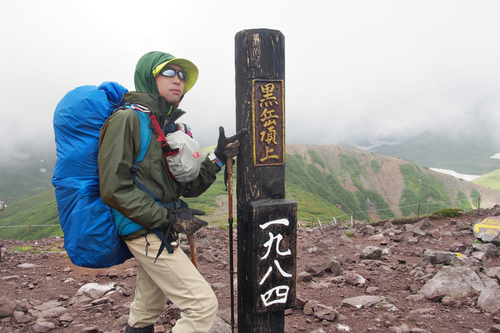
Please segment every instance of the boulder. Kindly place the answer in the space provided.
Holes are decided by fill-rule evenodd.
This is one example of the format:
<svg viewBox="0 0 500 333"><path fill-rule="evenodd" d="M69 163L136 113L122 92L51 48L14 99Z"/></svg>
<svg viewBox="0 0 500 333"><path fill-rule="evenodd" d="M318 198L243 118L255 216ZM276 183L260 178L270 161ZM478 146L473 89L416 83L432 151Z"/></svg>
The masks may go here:
<svg viewBox="0 0 500 333"><path fill-rule="evenodd" d="M16 301L12 300L5 296L1 296L3 297L0 297L0 318L11 317L16 307Z"/></svg>
<svg viewBox="0 0 500 333"><path fill-rule="evenodd" d="M415 226L412 231L413 232L413 236L416 237L423 237L427 236L427 233L423 231L417 226ZM430 237L430 234L429 235Z"/></svg>
<svg viewBox="0 0 500 333"><path fill-rule="evenodd" d="M311 302L306 302L303 308L303 314L307 316L309 316L313 315L313 308Z"/></svg>
<svg viewBox="0 0 500 333"><path fill-rule="evenodd" d="M450 249L451 252L463 252L465 251L467 247L465 243L461 242L453 242L455 243L451 244Z"/></svg>
<svg viewBox="0 0 500 333"><path fill-rule="evenodd" d="M477 301L477 306L484 310L486 312L494 313L500 310L500 287L497 280L489 277L484 274L479 273L480 278L485 285L485 287L482 291Z"/></svg>
<svg viewBox="0 0 500 333"><path fill-rule="evenodd" d="M360 230L360 232L364 235L370 235L370 236L375 234L375 228L371 225L364 225Z"/></svg>
<svg viewBox="0 0 500 333"><path fill-rule="evenodd" d="M326 262L321 263L317 264L309 264L305 266L305 271L313 276L320 276L324 274L325 273L331 273L335 276L337 276L341 274L341 264L336 260L333 260L333 259Z"/></svg>
<svg viewBox="0 0 500 333"><path fill-rule="evenodd" d="M101 285L97 283L87 283L81 287L75 295L76 296L82 295L83 294L87 295L93 299L95 299L100 298L109 293L116 290L116 283L109 283L102 285Z"/></svg>
<svg viewBox="0 0 500 333"><path fill-rule="evenodd" d="M368 246L364 248L360 256L360 259L379 260L381 260L380 259L382 255L382 249L379 248L374 246Z"/></svg>
<svg viewBox="0 0 500 333"><path fill-rule="evenodd" d="M385 223L383 227L385 228L383 229L393 229L394 227L393 223L388 221L388 222Z"/></svg>
<svg viewBox="0 0 500 333"><path fill-rule="evenodd" d="M338 314L338 312L334 309L330 307L320 304L318 304L314 306L314 317L320 320L326 320L332 322L337 318Z"/></svg>
<svg viewBox="0 0 500 333"><path fill-rule="evenodd" d="M305 271L301 271L297 276L297 281L302 282L308 282L312 281L313 277L312 274L309 273Z"/></svg>
<svg viewBox="0 0 500 333"><path fill-rule="evenodd" d="M359 285L364 285L366 282L366 280L360 275L352 271L348 271L344 273L345 282L350 285L356 286Z"/></svg>
<svg viewBox="0 0 500 333"><path fill-rule="evenodd" d="M474 243L473 246L474 251L478 251L486 253L487 256L490 257L498 257L499 255L499 249L494 244L490 243Z"/></svg>
<svg viewBox="0 0 500 333"><path fill-rule="evenodd" d="M381 302L385 300L385 298L380 296L370 296L364 295L366 296L360 296L348 298L343 300L340 306L353 307L357 309L366 308Z"/></svg>
<svg viewBox="0 0 500 333"><path fill-rule="evenodd" d="M419 221L420 222L415 223L415 226L423 230L425 229L429 229L433 227L433 225L429 218L425 218Z"/></svg>
<svg viewBox="0 0 500 333"><path fill-rule="evenodd" d="M451 252L439 251L430 250L426 250L424 253L424 257L429 258L431 263L435 265L442 264L447 265L451 265L454 261L456 257L455 253Z"/></svg>
<svg viewBox="0 0 500 333"><path fill-rule="evenodd" d="M439 272L420 289L419 293L422 294L432 301L437 302L441 301L443 297L448 296L458 299L462 299L471 295L478 291L482 291L485 287L485 285L474 270L469 267L458 267L444 266Z"/></svg>
<svg viewBox="0 0 500 333"><path fill-rule="evenodd" d="M385 240L386 239L383 234L378 234L368 237L368 240L371 241L378 241L380 242Z"/></svg>

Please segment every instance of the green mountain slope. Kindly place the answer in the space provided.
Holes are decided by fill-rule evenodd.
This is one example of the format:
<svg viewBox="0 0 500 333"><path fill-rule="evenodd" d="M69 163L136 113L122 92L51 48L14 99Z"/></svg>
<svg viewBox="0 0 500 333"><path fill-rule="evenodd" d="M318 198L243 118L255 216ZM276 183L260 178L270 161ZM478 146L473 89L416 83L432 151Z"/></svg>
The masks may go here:
<svg viewBox="0 0 500 333"><path fill-rule="evenodd" d="M286 173L287 184L294 183L309 193L313 193L339 208L346 214L357 219L384 219L397 216L406 216L429 213L445 208L474 209L480 204L483 207L490 207L500 202L500 192L489 189L442 173L438 173L405 160L340 146L316 146L292 145L287 147ZM332 210L331 215L338 217Z"/></svg>
<svg viewBox="0 0 500 333"><path fill-rule="evenodd" d="M486 174L474 180L473 183L489 188L500 191L500 169L493 171Z"/></svg>
<svg viewBox="0 0 500 333"><path fill-rule="evenodd" d="M298 215L299 223L314 222L329 222L333 220L368 219L375 220L429 213L445 208L472 209L478 207L478 197L482 208L490 207L500 202L500 192L430 170L405 160L339 146L318 146L292 145L286 147L286 197L298 201ZM7 206L5 210L0 212L0 238L32 239L43 238L53 235L62 235L61 229L58 225L57 208L53 189ZM216 182L207 192L198 198L185 199L193 208L208 212L204 219L222 228L227 228L228 212L228 200L221 172ZM236 193L236 177L233 177L233 195ZM232 208L236 209L236 197Z"/></svg>
<svg viewBox="0 0 500 333"><path fill-rule="evenodd" d="M26 199L17 202L6 207L4 211L0 211L0 238L5 239L17 239L22 240L46 238L53 236L62 236L63 234L59 222L54 190L49 190Z"/></svg>

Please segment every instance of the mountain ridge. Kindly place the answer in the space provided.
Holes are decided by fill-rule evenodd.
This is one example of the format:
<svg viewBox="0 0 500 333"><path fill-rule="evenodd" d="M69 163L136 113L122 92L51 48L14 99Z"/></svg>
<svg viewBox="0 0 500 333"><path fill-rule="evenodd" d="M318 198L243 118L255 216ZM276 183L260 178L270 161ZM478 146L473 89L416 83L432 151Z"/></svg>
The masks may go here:
<svg viewBox="0 0 500 333"><path fill-rule="evenodd" d="M337 145L287 145L285 161L286 169L286 197L298 201L298 223L317 223L317 221L331 221L335 219L379 220L428 214L446 208L456 208L467 210L492 207L500 201L500 191L491 189L422 167L410 161ZM1 238L27 239L33 235L48 235L34 226L29 236L27 228L15 228L16 225L51 225L52 232L56 232L52 224L57 223L57 208L53 189L8 206L0 215ZM206 193L199 197L186 199L190 206L207 212L205 219L211 223L224 228L227 222L227 194L221 173L215 183Z"/></svg>
<svg viewBox="0 0 500 333"><path fill-rule="evenodd" d="M500 192L483 187L479 187L475 184L419 166L411 161L345 147L337 145L328 146L288 145L286 149L287 154L291 156L297 154L310 163L314 163L314 157L310 155L311 150L325 159L325 165L331 166L334 172L342 181L343 186L351 191L360 192L360 187L374 191L382 195L396 216L404 216L401 206L401 200L409 187L408 180L410 176L402 173L411 173L411 170L402 170L401 166L412 166L415 170L416 174L423 178L429 177L429 181L435 180L437 184L441 184L447 188L442 197L450 201L458 201L459 193L463 193L470 204L470 209L476 206L472 203L477 197L477 193L481 194L484 207L492 206L500 201ZM342 162L342 159L346 160L348 155L355 160L350 163L357 163L363 171L358 170L360 180L356 182L356 175L353 175L352 169L347 168L347 161ZM317 163L326 174L328 169ZM376 209L376 205L370 205L371 207ZM378 217L370 214L373 219ZM413 201L408 204L418 204Z"/></svg>

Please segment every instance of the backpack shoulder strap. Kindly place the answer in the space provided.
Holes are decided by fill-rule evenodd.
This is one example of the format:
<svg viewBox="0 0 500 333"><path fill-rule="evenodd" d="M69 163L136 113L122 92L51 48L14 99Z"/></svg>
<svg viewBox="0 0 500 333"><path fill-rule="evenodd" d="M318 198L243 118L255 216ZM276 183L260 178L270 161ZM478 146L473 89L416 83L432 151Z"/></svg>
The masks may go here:
<svg viewBox="0 0 500 333"><path fill-rule="evenodd" d="M137 110L136 109L136 113L138 114L140 122L141 143L140 152L138 156L138 157L134 163L135 164L142 161L144 158L147 151L148 150L151 139L151 130L149 126L151 122L150 118L148 113Z"/></svg>
<svg viewBox="0 0 500 333"><path fill-rule="evenodd" d="M139 118L140 122L140 135L141 139L140 150L139 154L137 158L134 162L131 167L131 174L134 184L141 190L145 192L152 197L155 201L159 201L156 195L141 183L136 180L136 174L139 163L143 160L148 150L150 143L151 139L151 135L152 130L150 127L151 122L150 117L150 113L148 109L136 104L127 104L123 107L135 110Z"/></svg>
<svg viewBox="0 0 500 333"><path fill-rule="evenodd" d="M151 122L150 117L150 111L146 108L136 104L127 104L123 107L135 110L139 118L140 124L140 131L141 141L140 150L139 154L137 158L134 162L131 168L132 174L136 174L138 164L143 160L146 154L150 144L151 138L151 130L150 126Z"/></svg>

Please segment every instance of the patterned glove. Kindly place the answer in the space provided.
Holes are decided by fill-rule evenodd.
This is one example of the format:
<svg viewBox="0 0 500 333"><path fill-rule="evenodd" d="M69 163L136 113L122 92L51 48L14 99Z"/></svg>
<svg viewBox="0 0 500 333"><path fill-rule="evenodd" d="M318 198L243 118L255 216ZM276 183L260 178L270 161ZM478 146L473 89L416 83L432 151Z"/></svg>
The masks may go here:
<svg viewBox="0 0 500 333"><path fill-rule="evenodd" d="M195 215L204 215L205 212L198 210L187 208L185 209L180 209L173 211L172 223L172 227L176 232L181 233L188 235L192 235L202 227L207 225L209 223L194 216Z"/></svg>

